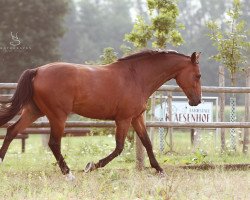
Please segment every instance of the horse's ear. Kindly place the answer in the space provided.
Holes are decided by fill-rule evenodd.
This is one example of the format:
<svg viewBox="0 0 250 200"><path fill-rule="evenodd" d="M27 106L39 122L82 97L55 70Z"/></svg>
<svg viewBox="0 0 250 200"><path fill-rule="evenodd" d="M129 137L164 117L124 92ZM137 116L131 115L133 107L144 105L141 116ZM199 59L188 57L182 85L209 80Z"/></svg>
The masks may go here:
<svg viewBox="0 0 250 200"><path fill-rule="evenodd" d="M191 56L191 60L194 64L198 64L199 63L199 59L201 52L198 53L194 52Z"/></svg>

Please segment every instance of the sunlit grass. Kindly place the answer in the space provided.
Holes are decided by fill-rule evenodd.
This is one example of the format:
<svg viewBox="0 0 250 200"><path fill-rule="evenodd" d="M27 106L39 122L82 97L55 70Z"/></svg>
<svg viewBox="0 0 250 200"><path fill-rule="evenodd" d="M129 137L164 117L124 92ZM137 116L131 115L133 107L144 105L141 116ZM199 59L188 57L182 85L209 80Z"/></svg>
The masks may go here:
<svg viewBox="0 0 250 200"><path fill-rule="evenodd" d="M75 182L66 182L60 171L51 152L42 148L41 136L37 135L31 135L27 142L25 154L20 153L21 149L20 141L15 139L12 143L4 161L0 167L0 199L98 199L125 199L153 199L249 199L250 183L249 185L250 175L249 171L226 171L217 169L208 171L186 170L178 168L179 165L184 165L188 163L195 163L193 159L201 154L196 152L200 150L206 151L207 156L199 162L222 163L244 163L249 162L249 156L245 156L240 153L228 154L221 154L220 150L211 145L214 141L212 134L204 135L196 151L190 144L189 133L178 132L174 137L174 152L169 152L167 147L163 153L159 153L159 144L155 136L154 149L160 164L164 169L167 175L166 177L161 177L155 174L155 170L148 168L141 172L134 169L135 161L134 148L127 142L124 152L118 157L104 168L92 172L87 174L82 171L87 163L92 160L96 162L101 158L106 156L115 148L115 141L114 136L97 136L70 138L63 138L62 147L62 151L68 164L76 177ZM150 167L147 156L145 162L146 167Z"/></svg>

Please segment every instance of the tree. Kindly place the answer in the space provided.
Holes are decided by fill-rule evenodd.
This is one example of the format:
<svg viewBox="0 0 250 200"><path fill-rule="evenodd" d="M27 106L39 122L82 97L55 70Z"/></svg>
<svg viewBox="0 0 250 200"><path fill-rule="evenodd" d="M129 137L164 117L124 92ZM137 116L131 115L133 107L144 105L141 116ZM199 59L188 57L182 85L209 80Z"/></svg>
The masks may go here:
<svg viewBox="0 0 250 200"><path fill-rule="evenodd" d="M225 31L222 31L218 24L213 21L208 22L208 27L211 31L210 37L213 42L213 45L217 48L218 52L217 54L212 57L217 61L221 62L230 72L231 86L236 86L236 73L242 70L243 64L246 63L246 57L244 54L250 45L250 43L247 39L247 32L245 29L245 21L240 19L240 0L233 0L233 8L228 11L227 15L229 19L225 22L227 26Z"/></svg>
<svg viewBox="0 0 250 200"><path fill-rule="evenodd" d="M221 62L230 72L231 86L236 86L236 76L237 72L241 71L244 65L243 65L246 61L246 57L244 54L247 49L250 45L249 40L248 42L246 37L247 33L245 29L245 22L240 19L240 0L234 0L232 9L230 9L227 13L228 20L226 22L226 29L222 30L216 22L212 21L208 22L208 27L211 31L210 37L213 42L213 45L218 49L218 53L212 57L217 61ZM235 112L236 100L234 93L230 99L230 104L231 108L230 113L230 121L234 122L236 118ZM230 128L231 144L231 148L236 151L236 142L235 137L236 133L234 128Z"/></svg>
<svg viewBox="0 0 250 200"><path fill-rule="evenodd" d="M1 19L0 22L0 64L1 68L0 75L0 81L5 82L16 81L22 71L28 68L32 68L50 62L60 59L58 48L58 39L64 35L64 29L62 25L64 15L67 11L67 0L56 0L52 1L48 0L35 1L31 0L22 1L16 0L0 0L0 6Z"/></svg>
<svg viewBox="0 0 250 200"><path fill-rule="evenodd" d="M103 54L99 57L101 57L101 64L105 65L108 64L115 62L117 59L117 54L114 50L114 48L110 47L108 47L103 50Z"/></svg>
<svg viewBox="0 0 250 200"><path fill-rule="evenodd" d="M178 30L179 29L184 27L176 21L179 14L179 11L176 2L176 0L172 1L168 0L147 0L148 11L150 18L150 24L146 23L146 22L142 16L138 16L131 33L125 35L125 40L132 43L135 47L139 49L143 48L147 46L149 41L152 40L152 46L156 48L166 48L167 43L177 46L183 43L183 39Z"/></svg>

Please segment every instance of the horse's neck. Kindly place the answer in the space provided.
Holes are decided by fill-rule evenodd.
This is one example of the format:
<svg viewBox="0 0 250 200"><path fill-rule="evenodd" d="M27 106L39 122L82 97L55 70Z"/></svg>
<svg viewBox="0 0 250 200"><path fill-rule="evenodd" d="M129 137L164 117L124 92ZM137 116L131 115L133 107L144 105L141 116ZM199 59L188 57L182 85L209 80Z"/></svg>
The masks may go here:
<svg viewBox="0 0 250 200"><path fill-rule="evenodd" d="M151 59L150 64L147 62L142 62L138 68L139 72L138 76L143 76L140 78L141 82L142 87L143 85L143 89L146 98L150 97L158 88L166 82L176 77L177 73L179 72L180 68L176 67L177 63L174 58L171 62L169 60L168 64L164 63L157 59Z"/></svg>

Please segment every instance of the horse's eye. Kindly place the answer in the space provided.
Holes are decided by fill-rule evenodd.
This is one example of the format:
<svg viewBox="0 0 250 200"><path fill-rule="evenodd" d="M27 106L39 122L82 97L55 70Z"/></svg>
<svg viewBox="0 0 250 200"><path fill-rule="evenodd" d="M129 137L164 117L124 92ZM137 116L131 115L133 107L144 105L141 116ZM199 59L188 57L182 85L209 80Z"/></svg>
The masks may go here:
<svg viewBox="0 0 250 200"><path fill-rule="evenodd" d="M199 74L195 76L197 77L195 78L200 79L201 78L201 74Z"/></svg>

